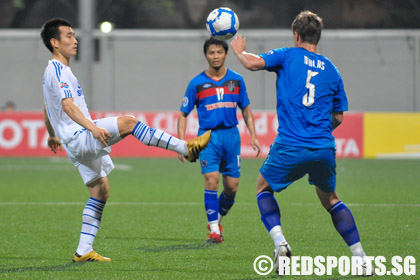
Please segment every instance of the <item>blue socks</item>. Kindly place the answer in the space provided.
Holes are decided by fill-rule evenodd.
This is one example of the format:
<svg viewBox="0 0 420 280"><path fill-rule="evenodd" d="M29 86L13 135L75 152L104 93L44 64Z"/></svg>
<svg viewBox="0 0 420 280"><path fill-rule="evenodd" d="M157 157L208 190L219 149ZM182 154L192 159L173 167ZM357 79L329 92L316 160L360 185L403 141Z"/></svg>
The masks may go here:
<svg viewBox="0 0 420 280"><path fill-rule="evenodd" d="M258 205L261 215L261 219L265 226L268 232L269 231L276 226L280 226L281 225L280 218L281 216L279 207L275 198L274 197L273 193L267 191L263 191L257 195L257 199Z"/></svg>
<svg viewBox="0 0 420 280"><path fill-rule="evenodd" d="M231 197L227 196L224 191L220 193L219 199L217 196L219 191L205 190L204 195L204 203L207 216L208 220L209 228L212 233L216 232L220 234L219 227L219 223L220 225L222 219L229 211L233 205L235 200L235 196Z"/></svg>
<svg viewBox="0 0 420 280"><path fill-rule="evenodd" d="M218 206L218 211L221 216L225 216L232 207L235 201L235 195L232 197L228 197L223 191L220 195L218 200L219 208Z"/></svg>
<svg viewBox="0 0 420 280"><path fill-rule="evenodd" d="M333 223L335 227L338 232L342 237L349 247L361 241L360 240L358 230L356 226L355 221L351 212L346 206L343 202L339 201L328 210L331 215ZM257 200L259 208L261 215L261 219L270 235L272 234L271 231L276 227L280 228L281 224L280 219L281 216L279 207L276 200L274 196L271 192L265 191L257 194Z"/></svg>
<svg viewBox="0 0 420 280"><path fill-rule="evenodd" d="M355 221L351 212L343 202L339 201L328 210L331 215L333 223L336 229L342 237L349 247L350 246L360 241L358 230L356 226Z"/></svg>
<svg viewBox="0 0 420 280"><path fill-rule="evenodd" d="M218 220L218 208L219 208L218 204L218 200L217 196L218 192L217 191L205 190L204 195L204 202L208 220L209 222L213 222Z"/></svg>

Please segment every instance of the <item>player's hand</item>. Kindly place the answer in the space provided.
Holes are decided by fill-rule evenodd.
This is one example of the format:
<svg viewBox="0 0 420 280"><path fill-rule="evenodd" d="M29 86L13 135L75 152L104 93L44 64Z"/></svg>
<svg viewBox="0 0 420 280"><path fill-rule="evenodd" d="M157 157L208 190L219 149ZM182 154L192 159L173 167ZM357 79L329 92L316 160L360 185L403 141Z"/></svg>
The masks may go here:
<svg viewBox="0 0 420 280"><path fill-rule="evenodd" d="M253 149L253 150L257 152L256 155L256 157L258 157L260 152L260 144L257 138L253 139L251 139L251 146Z"/></svg>
<svg viewBox="0 0 420 280"><path fill-rule="evenodd" d="M235 54L239 54L245 51L246 49L246 37L242 37L241 35L237 35L231 42L231 47L233 51Z"/></svg>
<svg viewBox="0 0 420 280"><path fill-rule="evenodd" d="M178 153L178 159L183 163L187 162L186 161L185 157L181 154Z"/></svg>
<svg viewBox="0 0 420 280"><path fill-rule="evenodd" d="M91 131L94 137L100 141L104 146L108 146L108 142L111 137L110 133L105 129L100 127L95 126L95 128Z"/></svg>
<svg viewBox="0 0 420 280"><path fill-rule="evenodd" d="M47 142L48 142L48 146L51 152L56 153L58 151L62 151L62 144L60 139L56 136L53 137L49 136Z"/></svg>

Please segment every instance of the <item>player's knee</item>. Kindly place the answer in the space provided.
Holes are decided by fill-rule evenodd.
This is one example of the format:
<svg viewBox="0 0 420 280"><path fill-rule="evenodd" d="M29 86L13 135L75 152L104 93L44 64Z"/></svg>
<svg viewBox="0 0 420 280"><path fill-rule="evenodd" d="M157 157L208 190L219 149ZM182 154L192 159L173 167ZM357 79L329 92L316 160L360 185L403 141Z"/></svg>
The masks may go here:
<svg viewBox="0 0 420 280"><path fill-rule="evenodd" d="M101 201L106 202L109 196L109 183L106 176L97 180L92 183L87 185L89 189L91 197L92 197Z"/></svg>
<svg viewBox="0 0 420 280"><path fill-rule="evenodd" d="M130 129L133 130L135 126L136 126L139 121L137 118L131 115L126 115L128 116L124 116L126 117L126 121L128 126L132 128Z"/></svg>
<svg viewBox="0 0 420 280"><path fill-rule="evenodd" d="M228 186L224 188L224 191L226 195L230 197L234 197L238 189L238 185L234 186Z"/></svg>
<svg viewBox="0 0 420 280"><path fill-rule="evenodd" d="M328 193L323 196L319 196L322 206L327 210L331 208L333 206L340 201L336 193L334 192L332 193Z"/></svg>
<svg viewBox="0 0 420 280"><path fill-rule="evenodd" d="M133 116L129 115L125 115L127 116L122 116L118 118L118 126L120 134L123 137L132 133L139 120Z"/></svg>
<svg viewBox="0 0 420 280"><path fill-rule="evenodd" d="M273 191L269 184L268 183L260 173L257 179L257 194L258 194L264 191L268 191L273 193Z"/></svg>
<svg viewBox="0 0 420 280"><path fill-rule="evenodd" d="M107 201L109 196L109 187L107 183L103 183L100 188L99 195L102 201Z"/></svg>
<svg viewBox="0 0 420 280"><path fill-rule="evenodd" d="M232 197L235 196L236 192L237 192L239 184L239 178L236 178L228 176L224 176L223 179L223 185L225 194Z"/></svg>
<svg viewBox="0 0 420 280"><path fill-rule="evenodd" d="M219 180L218 180L214 178L209 178L205 180L205 188L209 190L218 190L218 188Z"/></svg>

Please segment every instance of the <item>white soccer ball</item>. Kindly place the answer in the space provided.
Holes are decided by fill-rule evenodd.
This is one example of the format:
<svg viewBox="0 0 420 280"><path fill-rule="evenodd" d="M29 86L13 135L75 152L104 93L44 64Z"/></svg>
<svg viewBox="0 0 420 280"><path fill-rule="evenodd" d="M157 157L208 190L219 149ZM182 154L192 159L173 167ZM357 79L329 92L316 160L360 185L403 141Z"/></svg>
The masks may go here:
<svg viewBox="0 0 420 280"><path fill-rule="evenodd" d="M235 35L239 28L239 21L238 17L234 11L229 8L225 7L221 7L216 9L215 9L208 15L206 23L207 30L210 32L211 36L219 40L227 40L231 38Z"/></svg>

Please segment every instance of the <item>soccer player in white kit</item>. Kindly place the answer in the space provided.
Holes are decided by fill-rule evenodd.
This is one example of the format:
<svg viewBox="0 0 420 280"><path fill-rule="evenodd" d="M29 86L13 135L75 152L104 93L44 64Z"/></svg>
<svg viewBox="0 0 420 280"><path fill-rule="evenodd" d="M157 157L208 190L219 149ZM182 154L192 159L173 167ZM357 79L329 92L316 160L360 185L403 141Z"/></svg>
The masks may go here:
<svg viewBox="0 0 420 280"><path fill-rule="evenodd" d="M114 166L109 154L111 150L111 146L131 134L146 145L158 147L183 154L187 160L194 162L198 157L199 152L206 147L210 139L210 131L199 137L185 141L174 137L162 131L150 127L132 116L122 116L92 120L87 107L82 89L77 79L73 74L69 66L70 58L76 55L78 43L75 37L75 33L68 22L62 19L55 18L46 22L41 29L41 37L45 45L52 54L52 60L49 61L44 74L43 82L44 102L44 119L49 134L48 143L50 150L54 153L64 147L69 158L78 169L81 176L90 193L90 197L84 209L82 217L83 221L80 237L79 245L73 257L73 262L98 261L111 261L111 259L100 255L94 251L92 245L100 225L103 210L109 195L109 184L107 176L113 170Z"/></svg>

